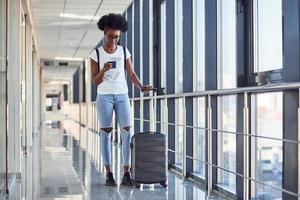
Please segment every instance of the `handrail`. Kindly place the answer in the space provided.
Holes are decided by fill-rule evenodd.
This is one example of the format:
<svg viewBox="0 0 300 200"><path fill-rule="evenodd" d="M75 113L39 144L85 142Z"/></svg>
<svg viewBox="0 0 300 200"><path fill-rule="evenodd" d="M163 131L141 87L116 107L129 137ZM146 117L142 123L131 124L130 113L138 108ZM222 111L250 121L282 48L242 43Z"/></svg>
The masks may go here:
<svg viewBox="0 0 300 200"><path fill-rule="evenodd" d="M146 119L138 118L134 118L134 120L141 120L147 122L154 122L157 124L165 124L173 126L177 126L182 127L194 129L209 130L210 130L214 133L217 132L230 134L246 136L258 138L265 139L274 140L282 142L286 142L296 144L300 144L300 141L285 139L275 138L273 137L263 136L252 134L247 134L240 132L229 131L216 129L211 128L213 129L203 127L193 126L179 124L166 122L156 121L154 121Z"/></svg>
<svg viewBox="0 0 300 200"><path fill-rule="evenodd" d="M250 181L253 181L260 184L265 186L270 187L279 191L289 194L293 196L300 197L300 194L295 193L285 189L272 185L264 183L264 182L257 179L254 179L250 177L248 177L225 168L199 159L195 158L191 156L185 155L185 157L190 159L195 160L204 164L209 165L218 169L220 169L226 172L236 175L240 177L245 178ZM169 149L167 150L170 152L172 152L179 155L184 156L183 154L177 151L176 151Z"/></svg>
<svg viewBox="0 0 300 200"><path fill-rule="evenodd" d="M266 85L262 86L244 87L240 88L224 89L212 90L204 91L200 91L188 93L172 94L152 96L143 97L135 97L130 99L135 100L139 100L143 99L144 100L156 98L157 99L171 99L175 98L192 97L198 97L213 96L232 95L246 93L244 92L250 93L254 93L271 92L288 90L295 89L299 89L300 87L300 82L296 82L292 83L282 83Z"/></svg>
<svg viewBox="0 0 300 200"><path fill-rule="evenodd" d="M293 196L300 197L300 196L299 192L298 194L282 188L273 185L267 184L260 180L251 178L251 177L244 176L244 175L219 166L211 163L209 163L205 161L195 158L191 156L185 155L185 157L189 158L190 159L195 160L204 164L209 165L218 169L220 169L226 172L236 175L240 177L245 178L250 181L253 181L260 184L277 190L291 195ZM184 156L183 154L172 150L167 149L169 150L167 151L175 152L173 153L180 154L182 156Z"/></svg>
<svg viewBox="0 0 300 200"><path fill-rule="evenodd" d="M147 122L155 124L169 125L174 126L187 128L201 130L205 130L204 134L211 136L216 133L239 135L243 138L245 145L243 148L244 155L248 155L249 151L248 146L250 138L256 138L272 140L300 145L300 141L266 136L262 136L248 132L248 127L249 125L247 121L249 118L248 109L248 95L266 92L275 92L291 90L296 90L295 92L299 95L300 87L300 82L295 82L293 83L287 83L271 84L262 86L258 86L238 88L224 89L192 92L188 93L172 94L147 96L135 97L131 98L131 102L137 101L154 100L163 100L164 104L167 104L167 100L172 99L183 99L183 112L186 107L185 100L191 98L203 97L207 99L207 105L205 106L208 111L207 115L205 117L209 119L211 115L209 112L211 100L211 97L215 97L233 95L242 94L244 99L243 110L244 119L243 128L243 131L240 132L221 130L216 129L211 126L203 127L186 125L185 119L183 124L174 123L170 123L163 120L158 121L154 119L134 118L132 119L142 122ZM186 159L192 159L203 163L209 167L207 172L209 177L212 178L212 175L208 173L213 167L217 168L244 178L244 189L248 187L248 182L251 181L264 185L283 192L295 196L300 197L300 194L292 192L274 185L266 184L258 179L252 178L249 174L249 168L243 168L243 174L235 172L217 165L213 164L211 159L206 161L200 160L192 156L188 156L185 152L181 153L169 149L167 150L183 156L182 165L182 176L184 181L186 174L186 167L185 165ZM205 153L209 156L211 152L209 150L212 150L212 145L208 144L208 152ZM248 190L244 192L244 197L250 195ZM167 105L164 105L164 113L168 111ZM211 179L207 179L208 184L212 183ZM248 162L244 161L244 165L248 166ZM208 188L208 192L212 191L212 187ZM187 145L183 142L183 149ZM143 109L143 104L140 104L142 111ZM94 101L91 105L95 105ZM194 132L190 134L198 134ZM249 158L245 157L246 161ZM155 104L151 106L155 107Z"/></svg>
<svg viewBox="0 0 300 200"><path fill-rule="evenodd" d="M145 118L134 118L134 120L139 120L147 122L153 122L156 124L165 124L169 125L195 129L209 130L213 133L219 132L224 133L246 136L258 138L268 139L297 144L299 145L300 141L275 138L265 136L261 136L252 134L246 134L241 132L227 131L226 131L210 128L194 126L191 126L183 124L171 123L165 122L161 120L160 121L144 119ZM245 176L242 174L225 168L203 160L201 160L192 156L186 155L183 153L169 149L168 150L169 152L173 152L173 153L181 155L186 158L195 160L204 164L236 175L245 179L249 181L252 181L262 185L266 186L293 196L300 197L300 196L299 192L298 194L277 186L269 184L267 184L262 181L258 179L252 178L248 176ZM296 84L284 84L287 87L282 87L283 84L277 85L276 87L268 87L267 90L263 89L265 90L260 90L259 91L274 91L274 89L279 90L286 90L300 88L300 83ZM186 94L181 94L181 96L177 94L178 95L163 95L166 96L174 96L170 98L175 98L188 97L188 95ZM161 96L157 96L157 98L166 98L162 96ZM91 102L91 105L95 106L95 102ZM145 97L142 99L149 98L156 98L154 97ZM226 94L222 93L223 94L227 95L231 95L227 93L228 90L226 90ZM190 95L195 97L195 93L191 93L193 95ZM249 90L247 90L247 93L252 92ZM245 90L241 91L239 92L245 92ZM211 94L204 94L207 95L213 95ZM259 92L256 89L255 92ZM220 93L216 94L220 96ZM206 132L203 134L207 134ZM196 94L197 96L199 93Z"/></svg>
<svg viewBox="0 0 300 200"><path fill-rule="evenodd" d="M264 182L257 179L252 178L230 170L223 167L221 167L217 165L204 161L191 156L186 155L182 155L184 154L170 149L167 150L170 152L172 152L179 155L184 156L187 158L194 160L195 160L204 164L209 165L218 169L220 169L229 173L236 175L240 177L245 178L250 181L253 181L260 184L265 186L270 187L279 191L281 191L285 193L289 194L293 196L300 197L300 194L295 193L285 189L272 185L264 183Z"/></svg>

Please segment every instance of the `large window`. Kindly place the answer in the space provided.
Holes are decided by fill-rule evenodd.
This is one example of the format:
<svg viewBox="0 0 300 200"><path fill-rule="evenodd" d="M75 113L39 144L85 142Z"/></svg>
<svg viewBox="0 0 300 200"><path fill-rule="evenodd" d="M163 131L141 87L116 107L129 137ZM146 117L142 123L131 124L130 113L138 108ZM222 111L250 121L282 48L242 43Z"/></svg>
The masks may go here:
<svg viewBox="0 0 300 200"><path fill-rule="evenodd" d="M149 0L149 43L148 48L149 54L149 84L152 85L153 85L153 47L153 22L153 0ZM156 125L155 120L156 122L156 116L153 115L153 109L156 109L156 107L153 108L152 103L152 101L150 101L149 109L150 115L150 130L154 130L156 129Z"/></svg>
<svg viewBox="0 0 300 200"><path fill-rule="evenodd" d="M19 104L14 104L14 102L20 102L20 72L19 68L20 64L20 51L16 51L16 49L20 49L20 18L21 18L19 10L20 8L20 2L16 1L8 1L8 26L7 44L8 62L8 72L7 70L9 84L7 88L8 100L8 111L7 109L8 117L8 153L8 172L14 172L19 169L17 164L19 157L17 153L15 153L19 151L19 143L20 121L20 109ZM32 117L35 115L32 113Z"/></svg>
<svg viewBox="0 0 300 200"><path fill-rule="evenodd" d="M131 33L131 34L126 37L130 38L127 44L127 45L132 47L131 54L131 55L135 55L135 30L135 10L134 6L135 8L134 0L130 8L131 13L130 11L128 14L128 18L131 18L131 28L129 32L128 30L128 34ZM135 115L136 102L134 102L132 106L131 104L132 110L132 126L135 127L137 126L138 121L137 121L134 119L136 114ZM131 81L130 80L131 86L132 93L131 91L132 97L134 97L136 96L135 91L135 87L133 82ZM133 66L135 66L135 57L133 56L131 56Z"/></svg>
<svg viewBox="0 0 300 200"><path fill-rule="evenodd" d="M279 69L282 69L283 65L283 32L282 9L282 0L253 0L253 15L254 55L254 72L261 72ZM282 187L282 181L283 177L282 173L283 163L283 142L269 139L257 138L252 137L251 142L251 170L251 177L267 184L279 187ZM282 117L283 101L283 96L282 92L275 92L271 93L268 93L252 95L251 126L252 134L260 136L273 137L282 139L283 135L283 121ZM271 187L252 181L251 184L251 197L259 199L269 199L282 198L282 194L281 191L276 190Z"/></svg>
<svg viewBox="0 0 300 200"><path fill-rule="evenodd" d="M161 69L160 74L161 88L167 88L166 81L166 35L166 1L163 1L160 5L161 12L160 29L160 43L161 47L160 56L160 63ZM164 101L160 101L161 103L161 118L163 123L161 129L163 133L168 133L168 128L167 121L168 123L167 103Z"/></svg>
<svg viewBox="0 0 300 200"><path fill-rule="evenodd" d="M182 93L183 91L183 49L183 45L182 22L183 18L182 9L182 0L179 0L174 2L175 6L175 80L174 78L175 84L175 93ZM175 151L177 152L175 156L175 164L179 166L180 168L182 164L183 144L183 127L181 126L176 126L175 131ZM175 107L176 111L175 122L177 124L183 124L183 114L182 116L183 110L182 99L176 99L175 102Z"/></svg>
<svg viewBox="0 0 300 200"><path fill-rule="evenodd" d="M139 60L139 63L135 63L139 66L135 66L135 67L140 69L136 71L141 82L142 84L144 81L144 76L143 78L144 65L143 67L144 62L143 51L144 51L143 46L144 41L143 26L144 21L143 16L143 1L136 1L136 6L135 11L138 11L135 13L137 17L136 19L139 23L138 28L139 26L139 31L136 31L138 29L135 29L136 32L137 34L135 38L136 42L137 40L136 47L138 44L139 48L138 47L135 55L139 55L138 56L136 60ZM139 121L140 127L140 131L143 132L144 130L144 104L147 104L143 101L145 100L141 100L139 104L139 115L140 119ZM141 93L137 96L139 96L143 97L145 95L136 89L137 93Z"/></svg>
<svg viewBox="0 0 300 200"><path fill-rule="evenodd" d="M218 9L218 89L232 88L236 87L236 0L220 0L217 5ZM223 132L221 131L231 131L236 132L236 98L236 95L218 97L218 130L222 130L217 133L218 143L218 165L228 170L235 172L236 170L236 135ZM234 193L236 189L236 178L235 174L222 170L218 169L217 182L219 186Z"/></svg>
<svg viewBox="0 0 300 200"><path fill-rule="evenodd" d="M282 152L283 144L281 141L276 140L252 137L251 141L252 147L251 156L252 154L251 165L251 177L270 185L282 187L282 183L283 151ZM273 93L268 93L252 95L252 109L251 113L252 117L252 122L251 126L253 135L270 137L280 139L282 139L283 133L283 96L282 92L271 92ZM274 190L270 187L252 181L252 192L251 190L252 197L270 199L281 198L281 191Z"/></svg>
<svg viewBox="0 0 300 200"><path fill-rule="evenodd" d="M161 5L161 12L160 29L160 33L161 41L160 39L161 51L161 56L160 54L161 60L161 76L159 77L161 80L161 86L162 88L166 88L167 84L166 86L166 1L164 1Z"/></svg>
<svg viewBox="0 0 300 200"><path fill-rule="evenodd" d="M257 72L273 70L282 68L283 62L283 49L282 26L282 0L253 0L254 34L254 71Z"/></svg>
<svg viewBox="0 0 300 200"><path fill-rule="evenodd" d="M193 3L193 44L195 44L193 47L193 69L194 73L193 82L193 91L205 91L205 29L205 0L194 0ZM201 162L201 161L205 161L205 129L193 129L193 137L194 157L200 161L195 160L194 159L193 166L193 170L194 174L203 178L205 177L205 163ZM201 128L205 127L205 98L198 98L194 100L194 110L197 112L193 112L194 125Z"/></svg>

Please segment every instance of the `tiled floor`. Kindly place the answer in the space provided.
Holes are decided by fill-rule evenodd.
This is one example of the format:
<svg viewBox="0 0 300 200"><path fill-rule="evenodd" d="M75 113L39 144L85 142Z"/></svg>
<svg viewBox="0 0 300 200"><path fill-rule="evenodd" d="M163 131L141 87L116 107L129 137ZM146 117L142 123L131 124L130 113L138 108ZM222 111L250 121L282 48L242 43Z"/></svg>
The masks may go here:
<svg viewBox="0 0 300 200"><path fill-rule="evenodd" d="M44 200L70 199L107 200L129 199L136 200L151 200L176 199L180 200L187 199L196 200L206 199L206 193L190 181L183 182L181 178L172 172L168 172L168 189L163 188L158 184L144 185L140 188L128 187L120 186L120 182L122 177L122 171L120 171L121 155L121 150L119 146L113 146L113 154L114 162L113 167L114 173L118 186L116 187L108 187L104 185L105 179L102 170L98 170L87 153L85 149L81 148L78 141L70 135L66 135L58 129L47 129L43 143L42 166L42 172L41 199Z"/></svg>

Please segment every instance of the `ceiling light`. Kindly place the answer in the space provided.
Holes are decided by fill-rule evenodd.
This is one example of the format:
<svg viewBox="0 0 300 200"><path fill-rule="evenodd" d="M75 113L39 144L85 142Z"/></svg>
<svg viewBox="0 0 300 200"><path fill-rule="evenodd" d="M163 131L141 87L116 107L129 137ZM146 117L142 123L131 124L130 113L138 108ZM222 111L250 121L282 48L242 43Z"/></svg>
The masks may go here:
<svg viewBox="0 0 300 200"><path fill-rule="evenodd" d="M63 24L63 26L69 26L84 25L89 24L89 21L64 21ZM61 24L60 20L59 22L55 22L48 24L51 26L56 26L61 25Z"/></svg>
<svg viewBox="0 0 300 200"><path fill-rule="evenodd" d="M57 60L72 61L83 61L83 58L75 57L56 57L53 59Z"/></svg>
<svg viewBox="0 0 300 200"><path fill-rule="evenodd" d="M60 17L66 18L77 19L91 20L94 19L94 16L90 15L81 15L66 13L60 13Z"/></svg>

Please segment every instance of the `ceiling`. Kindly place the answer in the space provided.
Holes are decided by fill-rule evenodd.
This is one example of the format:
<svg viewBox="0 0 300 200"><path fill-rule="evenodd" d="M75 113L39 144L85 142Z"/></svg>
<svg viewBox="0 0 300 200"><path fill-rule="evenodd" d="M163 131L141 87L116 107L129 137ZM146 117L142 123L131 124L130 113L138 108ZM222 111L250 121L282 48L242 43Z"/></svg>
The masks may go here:
<svg viewBox="0 0 300 200"><path fill-rule="evenodd" d="M51 82L47 82L47 84L45 88L46 94L49 95L47 94L52 94L56 95L60 93L62 90L62 86L63 84L67 84L68 86L69 82L67 81L49 81Z"/></svg>
<svg viewBox="0 0 300 200"><path fill-rule="evenodd" d="M78 70L78 67L72 66L44 66L42 70L43 70L43 79L44 81L59 80L72 80L73 78L74 73Z"/></svg>
<svg viewBox="0 0 300 200"><path fill-rule="evenodd" d="M104 15L110 13L118 13L123 14L132 1L133 0L55 0L31 0L31 7L38 44L40 58L54 59L58 59L81 58L85 58L101 39L104 36L98 28L96 24L99 18Z"/></svg>

